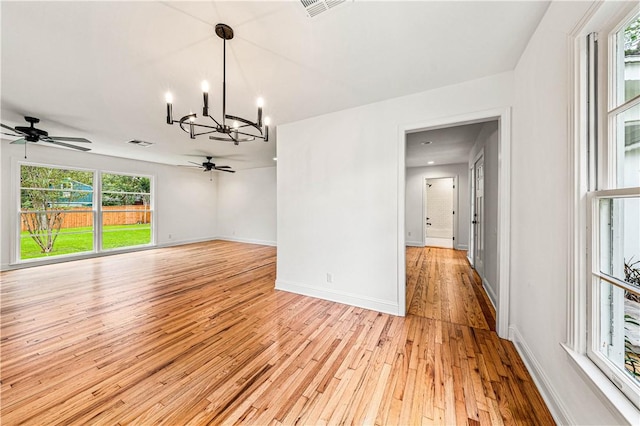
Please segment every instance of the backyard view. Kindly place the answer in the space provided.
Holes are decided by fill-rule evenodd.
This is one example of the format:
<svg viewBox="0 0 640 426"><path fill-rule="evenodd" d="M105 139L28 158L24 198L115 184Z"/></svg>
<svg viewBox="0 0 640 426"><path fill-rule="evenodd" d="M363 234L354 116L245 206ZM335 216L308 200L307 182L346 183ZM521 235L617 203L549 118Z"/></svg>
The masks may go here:
<svg viewBox="0 0 640 426"><path fill-rule="evenodd" d="M93 194L95 172L26 165L21 167L21 192L20 215L21 222L20 255L21 260L113 249L150 244L152 240L150 200L150 181L148 177L103 173L99 175L102 191ZM96 215L101 218L100 226L96 229L94 225ZM101 241L100 248L95 247L95 241Z"/></svg>

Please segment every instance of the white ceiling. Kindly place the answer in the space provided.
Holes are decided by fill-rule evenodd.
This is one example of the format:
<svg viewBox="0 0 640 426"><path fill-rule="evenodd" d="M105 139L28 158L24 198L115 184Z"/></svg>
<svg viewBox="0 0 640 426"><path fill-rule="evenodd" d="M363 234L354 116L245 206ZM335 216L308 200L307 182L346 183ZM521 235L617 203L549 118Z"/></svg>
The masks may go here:
<svg viewBox="0 0 640 426"><path fill-rule="evenodd" d="M406 134L406 167L418 167L434 165L435 166L439 165L467 163L469 153L474 144L479 133L485 123L476 123ZM429 164L432 160L434 164Z"/></svg>
<svg viewBox="0 0 640 426"><path fill-rule="evenodd" d="M227 113L254 118L256 97L261 96L266 99L265 112L275 125L512 70L549 3L540 1L486 2L404 2L351 1L310 19L299 1L221 2L1 2L1 120L9 126L26 125L21 116L29 115L41 118L40 127L55 136L89 137L94 153L183 165L195 155L225 157L225 163L239 169L272 165L276 150L275 137L267 143L257 141L236 146L201 137L194 141L176 127L165 124L164 92L173 91L175 116L201 111L200 81L207 79L211 85L210 100L213 116L220 116L220 93L222 78L222 41L214 34L215 23L223 22L233 27L236 37L227 44ZM125 143L133 138L153 142L153 147L141 148Z"/></svg>

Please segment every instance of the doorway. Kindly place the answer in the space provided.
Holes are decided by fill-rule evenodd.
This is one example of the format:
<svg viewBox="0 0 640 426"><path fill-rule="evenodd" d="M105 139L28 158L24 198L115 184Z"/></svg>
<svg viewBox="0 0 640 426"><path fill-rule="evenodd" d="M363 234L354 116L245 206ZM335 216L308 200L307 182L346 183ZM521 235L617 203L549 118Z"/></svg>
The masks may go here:
<svg viewBox="0 0 640 426"><path fill-rule="evenodd" d="M446 248L453 248L454 230L454 195L455 185L454 178L425 178L425 194L424 198L425 202L424 235L425 246L441 247Z"/></svg>
<svg viewBox="0 0 640 426"><path fill-rule="evenodd" d="M407 178L416 174L408 168L416 167L407 161L407 142L410 134L471 124L494 122L494 126L488 165L486 154L478 174L483 174L481 198L476 199L471 183L475 186L477 182L470 175L465 187L471 192L462 198L469 207L473 199L474 204L482 202L482 210L476 209L478 213L485 222L489 216L494 223L472 232L471 216L467 223L470 227L463 232L468 232L469 254L474 254L470 261L481 260L484 270L490 263L493 276L487 281L492 284L489 292L496 309L496 324L498 335L503 338L509 338L509 301L510 285L509 281L510 247L510 169L511 113L510 108L498 109L468 113L463 115L441 118L416 124L401 126L398 133L399 156L398 179L398 216L405 219L398 221L398 315L405 316L407 305L406 295L407 283L406 267L407 253L407 225L410 226L408 236L415 227L412 222L406 222L412 215L406 204L408 184ZM465 174L474 171L478 157L474 155L468 165ZM491 172L491 196L487 199L487 166ZM488 258L486 235L491 236L492 249ZM427 145L430 141L426 140L422 144ZM477 241L471 242L475 235ZM486 211L488 202L489 212Z"/></svg>

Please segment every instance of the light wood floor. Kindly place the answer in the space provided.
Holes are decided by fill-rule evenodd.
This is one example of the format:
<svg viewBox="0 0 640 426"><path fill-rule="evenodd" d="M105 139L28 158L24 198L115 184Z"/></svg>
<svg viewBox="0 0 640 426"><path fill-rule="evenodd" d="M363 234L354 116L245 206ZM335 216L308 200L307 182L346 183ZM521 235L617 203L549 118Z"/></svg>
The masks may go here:
<svg viewBox="0 0 640 426"><path fill-rule="evenodd" d="M1 273L1 424L145 424L333 424L346 423L392 425L437 424L550 424L554 423L513 346L497 337L483 307L470 306L480 299L471 273L453 250L408 250L409 276L433 273L447 279L446 285L424 280L411 290L410 309L426 316L409 315L403 318L274 290L276 248L228 242L212 242L107 257ZM456 296L456 280L462 283L460 296Z"/></svg>

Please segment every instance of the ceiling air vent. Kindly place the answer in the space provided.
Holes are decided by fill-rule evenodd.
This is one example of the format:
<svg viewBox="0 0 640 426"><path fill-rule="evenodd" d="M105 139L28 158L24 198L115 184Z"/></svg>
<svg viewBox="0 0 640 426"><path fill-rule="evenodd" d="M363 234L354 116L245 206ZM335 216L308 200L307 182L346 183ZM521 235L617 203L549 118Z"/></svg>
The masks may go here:
<svg viewBox="0 0 640 426"><path fill-rule="evenodd" d="M314 17L339 5L345 2L347 0L300 0L306 11L309 17Z"/></svg>
<svg viewBox="0 0 640 426"><path fill-rule="evenodd" d="M142 147L148 147L152 145L153 143L145 141L139 140L132 140L128 142L128 143L136 145Z"/></svg>

